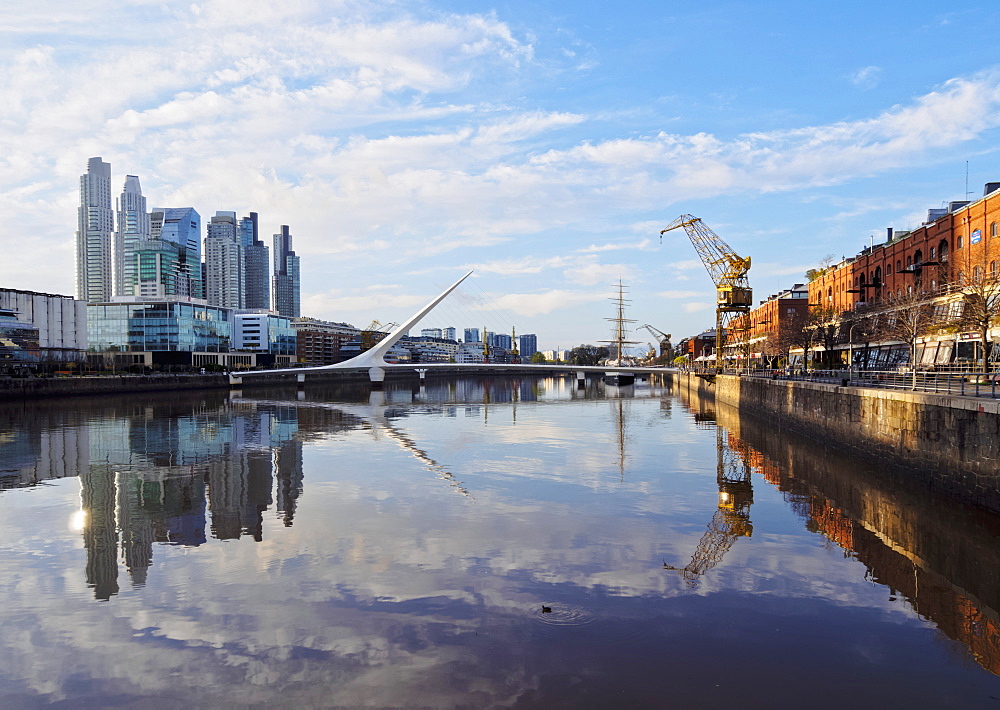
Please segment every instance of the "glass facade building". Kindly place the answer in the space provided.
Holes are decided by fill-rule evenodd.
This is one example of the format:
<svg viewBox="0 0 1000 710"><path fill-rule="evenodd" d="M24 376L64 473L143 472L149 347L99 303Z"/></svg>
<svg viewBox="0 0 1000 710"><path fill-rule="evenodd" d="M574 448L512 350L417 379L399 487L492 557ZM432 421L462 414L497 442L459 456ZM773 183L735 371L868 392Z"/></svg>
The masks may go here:
<svg viewBox="0 0 1000 710"><path fill-rule="evenodd" d="M299 258L292 249L292 238L287 225L282 225L280 233L273 235L274 241L274 261L273 296L274 310L283 315L293 318L300 317L300 285Z"/></svg>
<svg viewBox="0 0 1000 710"><path fill-rule="evenodd" d="M33 362L38 360L40 356L39 329L32 324L19 321L15 312L0 307L0 370L5 365L16 363Z"/></svg>
<svg viewBox="0 0 1000 710"><path fill-rule="evenodd" d="M169 208L156 210L151 213L151 238L173 242L180 247L177 275L175 279L175 292L179 295L190 296L196 298L204 298L204 292L201 257L201 221L199 213L192 208Z"/></svg>
<svg viewBox="0 0 1000 710"><path fill-rule="evenodd" d="M259 239L258 226L258 213L251 212L239 221L239 236L244 262L244 305L246 309L269 310L271 306L270 285L269 248Z"/></svg>
<svg viewBox="0 0 1000 710"><path fill-rule="evenodd" d="M99 351L115 349L131 352L158 351L183 352L228 352L231 347L233 332L232 311L226 308L179 301L144 302L92 304L88 306L89 349Z"/></svg>

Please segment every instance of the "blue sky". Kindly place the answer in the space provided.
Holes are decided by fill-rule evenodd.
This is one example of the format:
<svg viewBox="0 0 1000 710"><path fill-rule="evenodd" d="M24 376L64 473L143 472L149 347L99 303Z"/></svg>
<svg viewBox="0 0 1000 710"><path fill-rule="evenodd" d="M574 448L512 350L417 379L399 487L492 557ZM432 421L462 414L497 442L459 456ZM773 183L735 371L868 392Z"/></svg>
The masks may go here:
<svg viewBox="0 0 1000 710"><path fill-rule="evenodd" d="M128 173L139 175L150 207L194 206L206 221L216 210L257 211L266 238L288 223L303 264L303 314L355 323L400 321L467 270L477 270L471 284L422 324L536 332L542 349L607 339L613 285L620 277L631 291L631 317L682 337L712 325L712 286L691 245L676 231L659 240L658 230L682 213L696 214L754 264L749 277L758 299L789 286L827 254L851 255L888 227L917 227L928 210L967 192L980 196L984 182L999 180L1000 60L995 49L1000 13L993 4L971 2L954 11L939 3L663 2L285 2L40 2L0 8L0 203L6 227L0 235L0 287L72 294L78 177L92 155L111 161L115 194Z"/></svg>

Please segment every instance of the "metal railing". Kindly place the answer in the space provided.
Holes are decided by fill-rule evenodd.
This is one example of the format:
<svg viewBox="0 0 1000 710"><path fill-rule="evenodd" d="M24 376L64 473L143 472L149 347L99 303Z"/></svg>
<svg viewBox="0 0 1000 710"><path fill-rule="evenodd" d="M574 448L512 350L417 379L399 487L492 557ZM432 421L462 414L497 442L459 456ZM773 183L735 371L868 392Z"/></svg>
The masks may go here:
<svg viewBox="0 0 1000 710"><path fill-rule="evenodd" d="M967 372L913 371L905 369L881 371L865 370L820 370L781 369L777 370L733 370L726 373L749 377L820 382L845 386L861 386L977 397L1000 398L1000 372Z"/></svg>

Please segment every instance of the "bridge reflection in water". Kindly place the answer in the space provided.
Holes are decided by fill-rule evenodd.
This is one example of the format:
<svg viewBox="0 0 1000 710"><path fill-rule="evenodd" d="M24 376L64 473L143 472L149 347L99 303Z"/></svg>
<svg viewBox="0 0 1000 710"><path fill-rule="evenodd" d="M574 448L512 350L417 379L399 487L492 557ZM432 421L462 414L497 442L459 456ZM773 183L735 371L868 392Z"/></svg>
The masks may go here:
<svg viewBox="0 0 1000 710"><path fill-rule="evenodd" d="M109 398L64 407L55 402L0 408L0 457L3 488L33 487L63 477L80 477L79 535L86 553L77 572L94 598L105 601L151 582L155 555L164 561L170 548L205 548L213 540L239 540L261 550L284 528L295 526L301 509L316 492L317 482L308 480L304 449L356 431L390 441L399 455L418 464L424 482L463 506L482 508L493 493L468 480L458 455L419 435L406 419L430 410L454 418L518 418L527 406L548 398L559 383L531 378L482 378L447 382L429 381L421 387L391 387L373 395L368 386L296 389L248 389L240 396L209 393L147 396L142 400ZM714 429L718 499L704 509L705 530L694 546L678 545L648 575L690 589L709 584L735 554L761 537L754 527L754 485L761 500L769 489L777 490L806 527L866 567L868 579L936 625L958 648L991 673L1000 675L1000 523L998 519L888 478L876 468L739 414L734 409L694 400L676 399L649 390L642 396L658 399L663 420L685 412L702 428ZM593 382L579 392L571 379L560 395L567 404L595 399L617 426L613 436L615 481L628 482L632 390L612 390ZM662 589L642 593L654 598Z"/></svg>

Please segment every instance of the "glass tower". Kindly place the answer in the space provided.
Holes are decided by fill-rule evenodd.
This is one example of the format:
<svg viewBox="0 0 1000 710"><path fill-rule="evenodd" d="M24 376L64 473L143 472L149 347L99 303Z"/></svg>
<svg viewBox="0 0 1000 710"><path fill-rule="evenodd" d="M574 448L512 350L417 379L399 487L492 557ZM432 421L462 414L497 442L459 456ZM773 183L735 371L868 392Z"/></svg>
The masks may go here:
<svg viewBox="0 0 1000 710"><path fill-rule="evenodd" d="M273 298L274 308L279 314L294 318L300 316L300 285L299 258L292 249L292 238L287 225L282 225L280 233L273 235L274 243L274 259Z"/></svg>
<svg viewBox="0 0 1000 710"><path fill-rule="evenodd" d="M269 310L271 302L270 295L269 248L259 239L258 226L258 213L251 212L239 221L239 239L243 251L244 269L244 308L256 310Z"/></svg>
<svg viewBox="0 0 1000 710"><path fill-rule="evenodd" d="M80 205L78 211L78 228L76 233L77 259L77 298L90 303L109 301L112 295L112 235L114 230L111 197L111 165L98 157L88 159L87 173L80 177Z"/></svg>
<svg viewBox="0 0 1000 710"><path fill-rule="evenodd" d="M201 256L201 241L200 216L193 207L169 208L157 210L151 213L151 238L172 242L180 248L175 283L175 295L204 298Z"/></svg>

